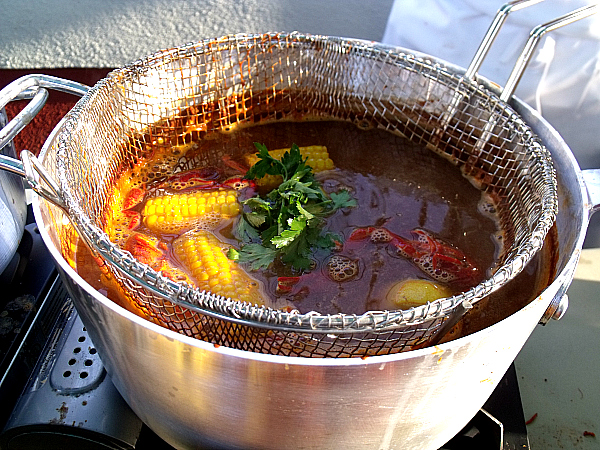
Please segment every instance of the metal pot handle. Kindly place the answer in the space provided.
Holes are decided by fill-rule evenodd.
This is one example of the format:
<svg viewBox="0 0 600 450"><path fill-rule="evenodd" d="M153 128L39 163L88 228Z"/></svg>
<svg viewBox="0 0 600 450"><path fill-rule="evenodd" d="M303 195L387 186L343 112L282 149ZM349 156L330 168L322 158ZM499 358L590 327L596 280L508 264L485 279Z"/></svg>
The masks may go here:
<svg viewBox="0 0 600 450"><path fill-rule="evenodd" d="M12 100L32 99L4 128L0 129L0 149L7 145L35 116L43 107L48 97L48 89L57 90L79 96L83 96L88 91L89 87L80 83L52 76L40 74L33 74L24 76L10 83L0 91L0 109L4 108ZM65 206L59 186L45 170L33 153L27 150L22 150L19 160L0 154L0 169L9 171L23 177L31 188L39 195L63 209ZM45 184L39 183L40 178Z"/></svg>
<svg viewBox="0 0 600 450"><path fill-rule="evenodd" d="M549 306L540 320L539 324L546 325L552 319L558 320L562 318L567 309L569 304L569 300L567 292L570 282L564 283L554 297ZM588 194L589 206L590 215L600 210L600 169L587 169L582 171L583 178L585 187ZM573 265L570 273L565 275L565 280L572 280L576 266Z"/></svg>
<svg viewBox="0 0 600 450"><path fill-rule="evenodd" d="M592 214L599 210L600 210L600 169L587 169L582 171L583 176L587 190L590 202L591 207L590 211Z"/></svg>

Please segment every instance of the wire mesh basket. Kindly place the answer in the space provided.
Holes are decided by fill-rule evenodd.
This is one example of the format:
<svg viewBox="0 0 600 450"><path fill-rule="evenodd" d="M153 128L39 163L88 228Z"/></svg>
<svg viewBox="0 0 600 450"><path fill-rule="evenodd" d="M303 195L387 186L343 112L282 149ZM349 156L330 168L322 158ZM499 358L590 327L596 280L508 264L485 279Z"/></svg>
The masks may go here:
<svg viewBox="0 0 600 450"><path fill-rule="evenodd" d="M380 45L357 40L290 33L269 33L258 35L239 35L207 40L156 53L115 71L88 91L65 119L44 161L45 169L59 182L69 216L83 241L102 259L131 302L135 303L150 319L180 333L223 346L262 353L308 357L344 357L378 355L417 348L428 343L469 306L490 294L517 275L542 245L557 213L556 182L550 154L523 120L492 90L433 60ZM110 241L103 231L103 220L115 183L124 169L144 159L144 146L133 147L123 144L152 130L150 137L168 145L188 140L190 127L208 132L238 125L293 118L298 113L330 117L356 123L366 120L423 146L449 160L496 199L504 247L493 275L462 294L406 310L370 311L360 315L289 312L241 302L173 281L143 264Z"/></svg>

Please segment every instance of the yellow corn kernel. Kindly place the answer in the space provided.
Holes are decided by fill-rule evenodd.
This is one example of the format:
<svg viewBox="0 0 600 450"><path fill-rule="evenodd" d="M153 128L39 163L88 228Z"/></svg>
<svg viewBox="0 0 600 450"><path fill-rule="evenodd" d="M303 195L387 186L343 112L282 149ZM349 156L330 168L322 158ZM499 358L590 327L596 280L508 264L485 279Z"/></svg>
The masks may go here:
<svg viewBox="0 0 600 450"><path fill-rule="evenodd" d="M157 222L158 216L155 214L151 214L153 215L149 215L146 220L146 224L150 229L154 228Z"/></svg>
<svg viewBox="0 0 600 450"><path fill-rule="evenodd" d="M300 152L303 158L307 158L306 164L312 167L314 172L317 173L326 170L330 170L336 168L333 162L329 157L328 151L326 146L318 145L299 147ZM256 181L257 185L262 186L275 187L281 183L282 179L280 176L270 175L265 175L264 177ZM289 149L277 149L269 151L270 156L277 159L281 159L285 152L289 152ZM246 155L246 162L251 166L255 164L258 160L257 154Z"/></svg>
<svg viewBox="0 0 600 450"><path fill-rule="evenodd" d="M190 274L199 289L206 289L215 294L238 300L247 301L251 303L263 304L258 282L247 274L237 263L228 259L225 253L228 247L226 243L222 242L210 232L205 230L193 230L184 234L173 242L173 250L175 255Z"/></svg>
<svg viewBox="0 0 600 450"><path fill-rule="evenodd" d="M241 208L237 198L237 191L229 189L218 189L210 191L205 190L171 195L163 195L151 198L147 200L142 213L146 226L153 231L165 233L180 233L186 231L195 225L202 224L210 218L204 217L211 213L210 223L214 223L214 213L223 217L233 217L239 214Z"/></svg>
<svg viewBox="0 0 600 450"><path fill-rule="evenodd" d="M220 210L221 215L233 217L239 214L241 209L240 205L237 203L223 203L225 204L221 205Z"/></svg>

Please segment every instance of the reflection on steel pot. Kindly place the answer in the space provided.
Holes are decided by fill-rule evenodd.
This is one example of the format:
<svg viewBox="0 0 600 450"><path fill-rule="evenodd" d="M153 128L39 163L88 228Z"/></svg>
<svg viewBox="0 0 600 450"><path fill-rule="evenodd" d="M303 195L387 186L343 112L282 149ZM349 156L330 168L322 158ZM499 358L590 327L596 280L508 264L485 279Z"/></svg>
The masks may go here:
<svg viewBox="0 0 600 450"><path fill-rule="evenodd" d="M0 171L0 273L3 272L11 260L18 246L22 236L26 219L27 210L27 206L23 181L19 176L4 171ZM16 152L12 141L9 141L5 147L0 150L0 153L5 156L16 157ZM7 118L4 109L0 107L0 131L4 128L7 123Z"/></svg>

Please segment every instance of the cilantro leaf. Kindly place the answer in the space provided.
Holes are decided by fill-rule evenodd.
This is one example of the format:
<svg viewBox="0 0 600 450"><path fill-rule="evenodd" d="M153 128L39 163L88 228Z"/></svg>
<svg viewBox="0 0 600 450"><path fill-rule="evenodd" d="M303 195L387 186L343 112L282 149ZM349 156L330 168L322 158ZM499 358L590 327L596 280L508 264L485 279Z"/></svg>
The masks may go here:
<svg viewBox="0 0 600 450"><path fill-rule="evenodd" d="M237 250L237 261L242 263L246 262L250 263L250 269L253 270L266 269L275 259L277 255L277 250L263 246L263 245L255 243L250 243L242 246L238 252ZM228 253L227 257L230 257L229 252Z"/></svg>
<svg viewBox="0 0 600 450"><path fill-rule="evenodd" d="M290 245L294 239L296 239L300 234L307 226L307 219L303 216L299 216L301 217L296 217L288 221L289 228L282 231L279 235L272 238L271 243L277 248L281 248Z"/></svg>
<svg viewBox="0 0 600 450"><path fill-rule="evenodd" d="M331 250L339 240L337 236L323 231L326 217L339 209L356 206L356 201L346 189L327 195L314 175L312 168L306 164L307 158L303 158L298 146L294 144L279 160L271 156L264 144L255 143L258 160L248 171L245 177L249 179L261 178L268 174L282 177L282 182L263 197L252 197L242 202L246 210L241 216L234 231L236 235L243 243L239 251L230 251L227 255L241 263L249 263L251 270L266 268L277 259L297 270L309 270L311 266L311 255L318 249Z"/></svg>
<svg viewBox="0 0 600 450"><path fill-rule="evenodd" d="M347 190L341 190L337 193L333 192L330 195L330 197L333 202L333 209L335 210L347 207L353 207L357 206L356 199L353 198Z"/></svg>
<svg viewBox="0 0 600 450"><path fill-rule="evenodd" d="M261 238L256 228L252 225L250 220L244 218L248 216L241 216L237 221L235 225L234 232L238 239L245 241L248 240L257 240Z"/></svg>
<svg viewBox="0 0 600 450"><path fill-rule="evenodd" d="M238 250L232 247L230 247L227 252L227 255L228 259L233 260L239 260L240 255Z"/></svg>
<svg viewBox="0 0 600 450"><path fill-rule="evenodd" d="M300 213L302 217L306 218L306 220L310 220L310 219L314 218L314 215L307 210L303 208L299 201L298 203L297 201L296 207ZM290 226L292 226L291 223Z"/></svg>
<svg viewBox="0 0 600 450"><path fill-rule="evenodd" d="M274 158L269 155L267 148L264 144L254 143L255 146L259 152L257 154L259 158L258 162L251 167L246 174L245 178L252 180L252 179L261 178L267 174L271 170L273 171L272 167L279 162Z"/></svg>

